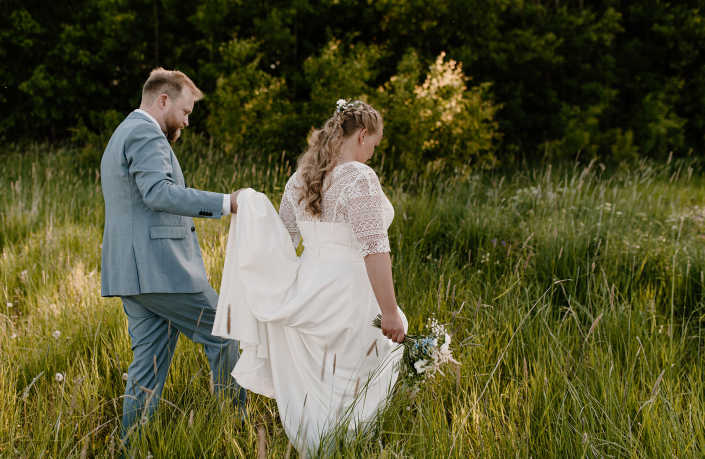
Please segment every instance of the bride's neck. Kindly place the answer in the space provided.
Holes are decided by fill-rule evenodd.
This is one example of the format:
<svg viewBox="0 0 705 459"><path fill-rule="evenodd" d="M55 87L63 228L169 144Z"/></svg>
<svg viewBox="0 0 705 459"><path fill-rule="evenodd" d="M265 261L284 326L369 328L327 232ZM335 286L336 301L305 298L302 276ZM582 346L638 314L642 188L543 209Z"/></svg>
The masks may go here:
<svg viewBox="0 0 705 459"><path fill-rule="evenodd" d="M358 161L358 160L354 152L349 146L345 145L344 146L336 162L336 166L339 165L344 164L349 162Z"/></svg>

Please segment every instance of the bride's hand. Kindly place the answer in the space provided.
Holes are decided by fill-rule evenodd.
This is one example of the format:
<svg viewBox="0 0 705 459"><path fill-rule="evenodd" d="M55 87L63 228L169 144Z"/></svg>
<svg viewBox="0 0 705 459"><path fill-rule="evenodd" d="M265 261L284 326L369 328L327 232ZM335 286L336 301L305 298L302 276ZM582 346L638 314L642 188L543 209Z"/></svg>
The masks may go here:
<svg viewBox="0 0 705 459"><path fill-rule="evenodd" d="M399 344L403 343L405 335L404 326L400 315L396 311L392 314L382 314L381 324L382 332L386 337Z"/></svg>

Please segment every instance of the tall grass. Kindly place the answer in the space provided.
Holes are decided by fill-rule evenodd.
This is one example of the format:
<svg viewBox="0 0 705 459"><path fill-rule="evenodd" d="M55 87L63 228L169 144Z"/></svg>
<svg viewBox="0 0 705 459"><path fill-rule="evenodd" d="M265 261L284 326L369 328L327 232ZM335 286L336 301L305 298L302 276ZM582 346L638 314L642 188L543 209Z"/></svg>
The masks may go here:
<svg viewBox="0 0 705 459"><path fill-rule="evenodd" d="M458 378L452 371L414 398L399 391L379 418L376 428L337 444L335 457L702 457L705 452L705 396L703 366L705 196L701 162L686 161L657 164L647 162L610 172L594 163L548 166L506 173L496 171L444 174L432 169L381 177L397 215L390 232L397 296L413 327L419 329L431 313L460 330L453 339L462 365ZM73 150L36 146L0 155L0 242L2 249L0 324L0 457L117 457L124 374L131 359L126 323L118 300L99 298L103 205L98 172L76 167ZM251 396L249 420L243 425L210 394L207 360L200 349L187 340L181 340L162 396L177 408L164 403L145 427L147 433L130 454L141 457L255 457L264 437L267 457L285 457L288 445L273 401ZM227 157L188 140L176 151L191 187L225 192L247 185L267 193L277 205L292 166L281 157ZM219 287L229 221L198 220L197 231L212 285Z"/></svg>

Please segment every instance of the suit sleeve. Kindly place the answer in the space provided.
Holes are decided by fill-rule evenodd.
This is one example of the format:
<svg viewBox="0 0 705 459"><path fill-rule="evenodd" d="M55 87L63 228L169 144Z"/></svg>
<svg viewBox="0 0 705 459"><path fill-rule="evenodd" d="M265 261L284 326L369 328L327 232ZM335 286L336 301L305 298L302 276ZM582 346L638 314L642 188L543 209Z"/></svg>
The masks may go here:
<svg viewBox="0 0 705 459"><path fill-rule="evenodd" d="M125 146L125 154L129 168L129 172L135 181L146 205L152 210L197 218L209 218L220 219L222 214L223 194L181 187L175 183L171 161L171 149L166 138L150 123L140 123L131 131Z"/></svg>

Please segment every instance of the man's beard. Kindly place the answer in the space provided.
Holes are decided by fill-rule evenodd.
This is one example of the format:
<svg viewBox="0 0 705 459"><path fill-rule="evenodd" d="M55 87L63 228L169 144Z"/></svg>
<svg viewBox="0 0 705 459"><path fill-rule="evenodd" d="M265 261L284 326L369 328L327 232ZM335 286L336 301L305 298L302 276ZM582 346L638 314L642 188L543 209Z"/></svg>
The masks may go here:
<svg viewBox="0 0 705 459"><path fill-rule="evenodd" d="M166 133L166 137L169 142L175 142L179 138L182 125L176 116L172 112L168 112L164 120L167 129Z"/></svg>

